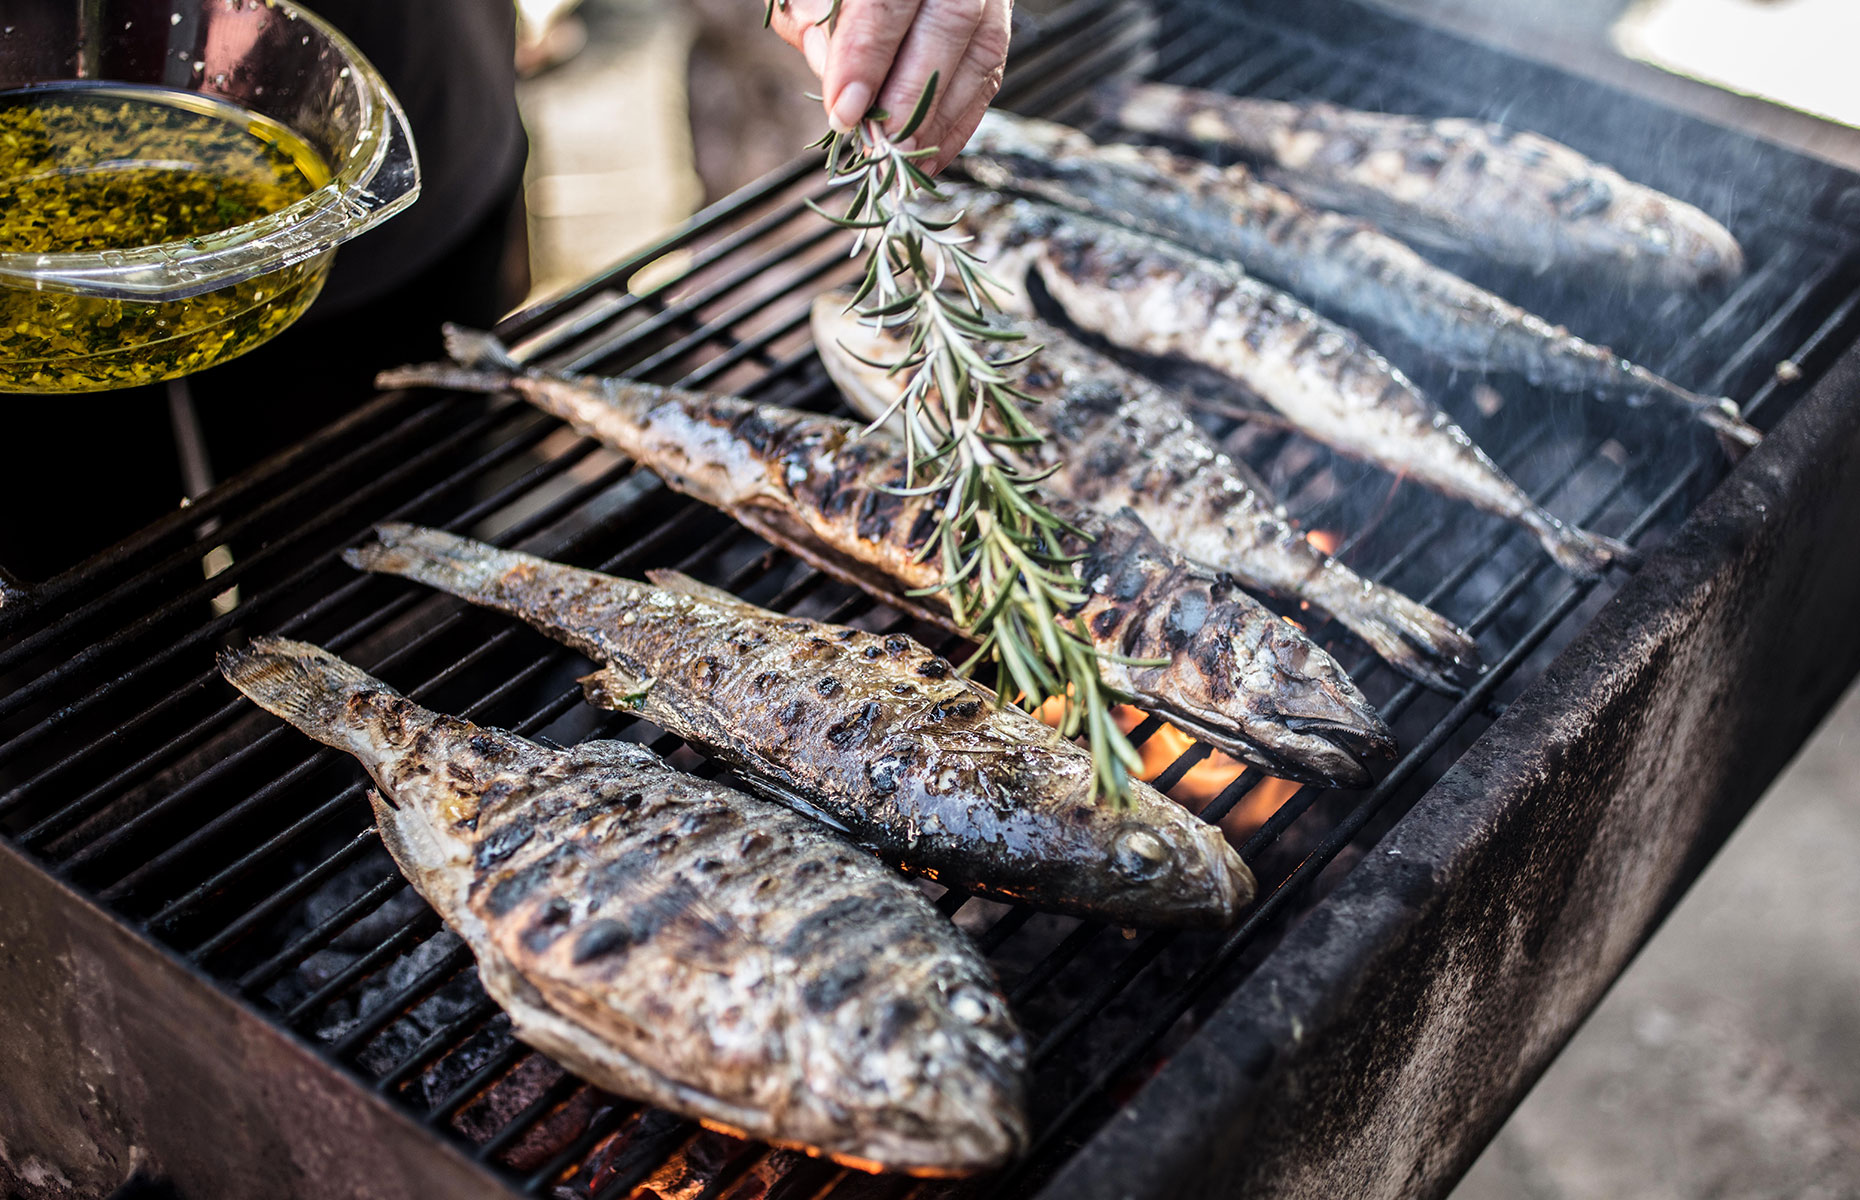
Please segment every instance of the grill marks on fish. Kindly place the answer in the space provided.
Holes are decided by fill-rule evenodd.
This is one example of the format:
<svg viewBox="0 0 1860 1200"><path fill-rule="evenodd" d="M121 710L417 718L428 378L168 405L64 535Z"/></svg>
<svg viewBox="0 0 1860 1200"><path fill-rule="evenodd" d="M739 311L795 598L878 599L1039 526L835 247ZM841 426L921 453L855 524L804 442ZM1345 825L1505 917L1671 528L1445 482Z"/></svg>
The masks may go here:
<svg viewBox="0 0 1860 1200"><path fill-rule="evenodd" d="M1473 250L1494 260L1536 272L1572 269L1612 280L1688 289L1736 278L1744 269L1743 251L1729 231L1698 208L1628 179L1561 143L1531 132L1470 119L1438 119L1349 109L1327 103L1295 104L1157 84L1109 85L1099 97L1102 109L1128 129L1165 139L1232 149L1262 165L1272 179L1311 204L1364 216L1401 238L1450 250Z"/></svg>
<svg viewBox="0 0 1860 1200"><path fill-rule="evenodd" d="M850 489L882 492L905 476L902 447L882 432L863 437L856 422L620 380L575 378L507 368L468 369L408 367L380 375L381 386L432 385L516 391L532 402L650 467L671 485L725 509L745 525L808 561L911 612L927 611L904 592L942 585L940 561L917 556L922 509L935 497L908 498L896 521L876 536L866 537L828 502ZM1369 704L1335 661L1314 645L1286 655L1246 633L1263 608L1237 591L1202 636L1273 649L1271 658L1241 663L1232 644L1219 655L1197 656L1189 650L1161 667L1113 669L1138 704L1197 732L1216 747L1285 778L1365 787L1370 778L1358 755L1390 753L1394 741ZM1169 587L1213 588L1216 574L1194 566L1160 545L1133 515L1116 530L1119 544L1143 543L1142 561ZM774 458L729 434L729 420L754 408L781 432L780 446L801 448ZM1048 505L1091 538L1102 540L1114 530L1090 512L1049 497ZM1170 649L1147 623L1125 624L1125 636L1138 642L1141 657L1170 659ZM1216 657L1244 669L1244 679L1211 680L1204 672ZM1089 624L1107 602L1092 587L1080 615ZM450 345L473 364L479 349L452 332ZM1281 622L1284 635L1304 641L1302 634ZM1062 551L1084 553L1081 544L1068 544Z"/></svg>
<svg viewBox="0 0 1860 1200"><path fill-rule="evenodd" d="M1023 412L1047 437L1022 455L1030 468L1049 471L1044 487L1109 516L1128 506L1162 542L1196 561L1230 573L1246 588L1262 590L1333 615L1399 670L1430 685L1451 690L1465 685L1480 669L1473 639L1440 615L1393 590L1365 580L1321 552L1295 528L1251 471L1220 450L1170 394L1045 322L1029 318L1005 323L1041 352L1019 372L1014 384L1035 400ZM874 420L895 400L899 381L871 363L894 361L904 348L899 331L874 329L847 312L845 292L817 298L813 311L814 337L833 377L856 409Z"/></svg>
<svg viewBox="0 0 1860 1200"><path fill-rule="evenodd" d="M1731 447L1748 447L1761 439L1728 399L1702 397L1602 347L1589 342L1432 263L1359 218L1311 209L1290 194L1255 177L1244 167L1219 168L1153 147L1099 145L1077 130L1047 122L990 112L960 161L977 181L1076 208L1214 256L1233 259L1258 278L1296 294L1342 318L1386 328L1459 369L1512 371L1539 385L1637 404L1653 402L1700 420Z"/></svg>
<svg viewBox="0 0 1860 1200"><path fill-rule="evenodd" d="M642 746L596 742L562 752L422 709L315 646L267 638L222 658L222 673L252 699L317 739L355 754L382 787L374 803L384 842L410 880L475 953L487 992L510 1012L518 1035L599 1085L750 1135L856 1162L927 1174L956 1174L1000 1164L1024 1146L1023 1043L983 964L967 942L907 883L818 824L784 808L673 772Z"/></svg>
<svg viewBox="0 0 1860 1200"><path fill-rule="evenodd" d="M961 194L964 227L976 235L978 252L1008 270L1030 270L1073 322L1132 351L1189 359L1225 373L1278 410L1295 428L1343 453L1374 462L1530 529L1553 559L1572 573L1592 577L1631 549L1564 524L1525 495L1454 423L1359 335L1327 320L1230 264L1208 259L1169 242L1034 202Z"/></svg>
<svg viewBox="0 0 1860 1200"><path fill-rule="evenodd" d="M586 682L590 701L610 707L644 688L640 714L737 767L781 797L823 816L886 859L971 891L1122 924L1179 927L1228 925L1254 892L1252 875L1218 832L1141 783L1125 811L1092 803L1090 755L1026 713L992 704L992 697L911 637L857 630L769 612L675 574L655 574L656 587L562 565L429 529L391 524L346 557L359 568L402 575L518 617L608 666ZM1116 865L1115 847L1137 831L1157 839L1168 869L1132 874Z"/></svg>

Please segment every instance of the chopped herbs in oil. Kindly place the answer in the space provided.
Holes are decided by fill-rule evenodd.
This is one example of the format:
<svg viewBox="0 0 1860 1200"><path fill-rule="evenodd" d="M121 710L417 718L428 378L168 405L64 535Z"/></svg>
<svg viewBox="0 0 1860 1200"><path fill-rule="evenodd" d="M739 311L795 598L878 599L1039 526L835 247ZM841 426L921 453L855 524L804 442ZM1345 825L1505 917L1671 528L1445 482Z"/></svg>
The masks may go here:
<svg viewBox="0 0 1860 1200"><path fill-rule="evenodd" d="M288 207L328 181L328 168L310 147L281 125L219 100L166 89L112 85L75 85L0 93L0 253L49 254L119 250L204 238ZM152 382L203 369L260 344L287 325L315 298L327 271L328 255L183 300L147 302L0 286L0 390L37 392L90 390Z"/></svg>

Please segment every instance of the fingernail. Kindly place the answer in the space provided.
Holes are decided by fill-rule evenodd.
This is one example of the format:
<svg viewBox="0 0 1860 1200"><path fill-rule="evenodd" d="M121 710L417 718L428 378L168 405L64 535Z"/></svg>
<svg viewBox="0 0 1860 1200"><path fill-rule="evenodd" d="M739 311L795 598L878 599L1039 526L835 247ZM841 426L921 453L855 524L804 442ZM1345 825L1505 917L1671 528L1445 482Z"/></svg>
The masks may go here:
<svg viewBox="0 0 1860 1200"><path fill-rule="evenodd" d="M830 110L830 124L838 132L848 132L858 124L870 108L873 100L873 94L870 86L862 82L856 81L844 86Z"/></svg>
<svg viewBox="0 0 1860 1200"><path fill-rule="evenodd" d="M826 66L828 43L828 37L824 28L818 25L809 25L803 35L803 52L805 60L817 77L823 76Z"/></svg>

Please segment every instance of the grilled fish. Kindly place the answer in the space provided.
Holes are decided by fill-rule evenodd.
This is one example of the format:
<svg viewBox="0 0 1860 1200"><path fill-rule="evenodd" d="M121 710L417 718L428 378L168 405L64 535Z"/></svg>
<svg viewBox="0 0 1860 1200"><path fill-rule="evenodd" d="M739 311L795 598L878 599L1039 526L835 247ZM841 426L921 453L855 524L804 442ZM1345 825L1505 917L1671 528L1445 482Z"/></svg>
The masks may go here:
<svg viewBox="0 0 1860 1200"><path fill-rule="evenodd" d="M403 576L518 617L608 666L585 682L588 698L602 707L629 708L736 767L773 794L829 821L885 859L965 890L1127 926L1229 926L1254 893L1254 878L1219 832L1141 782L1123 811L1093 802L1090 754L1025 712L1003 705L909 636L876 634L770 612L676 574L654 575L655 587L559 564L430 529L385 524L376 540L344 555L355 567Z"/></svg>
<svg viewBox="0 0 1860 1200"><path fill-rule="evenodd" d="M1346 320L1388 328L1458 369L1514 371L1534 384L1607 398L1631 405L1655 404L1687 415L1711 428L1735 453L1762 438L1728 398L1706 398L1544 320L1424 259L1404 244L1356 218L1314 210L1239 166L1223 169L1157 148L1099 144L1064 125L990 112L960 160L977 181L1074 207L1217 257L1231 258L1260 279L1287 290Z"/></svg>
<svg viewBox="0 0 1860 1200"><path fill-rule="evenodd" d="M1013 287L1031 272L1074 323L1132 351L1188 359L1221 371L1273 407L1291 426L1347 455L1360 458L1509 519L1531 531L1556 562L1574 574L1590 578L1633 551L1617 542L1563 524L1511 482L1471 439L1360 336L1320 316L1228 263L1208 259L1171 243L1036 202L1003 199L951 187L952 198L966 205L961 223L976 239L976 250ZM1029 302L1023 289L1002 298L1025 309Z"/></svg>
<svg viewBox="0 0 1860 1200"><path fill-rule="evenodd" d="M935 495L899 495L908 480L902 448L887 434L863 436L856 422L615 378L563 376L520 368L486 337L452 329L447 344L463 365L437 364L385 372L381 386L437 386L484 391L511 390L655 471L668 484L727 512L750 529L828 573L881 596L889 605L952 628L948 613L910 592L943 585L940 558L922 556L943 501ZM1241 591L1232 579L1195 565L1168 550L1128 511L1109 520L1053 502L1091 541L1067 546L1088 599L1077 615L1107 657L1101 664L1106 683L1218 748L1281 777L1351 786L1366 786L1370 777L1359 756L1392 752L1393 739L1355 685L1327 653Z"/></svg>
<svg viewBox="0 0 1860 1200"><path fill-rule="evenodd" d="M786 809L674 771L641 745L600 741L561 751L427 710L319 647L275 638L221 656L221 672L250 699L316 739L358 757L380 788L369 794L383 842L411 883L475 953L486 992L510 1013L517 1035L599 1085L750 1136L814 1151L853 1165L942 1176L1000 1165L1026 1145L1023 1041L981 958L908 882L820 825Z"/></svg>
<svg viewBox="0 0 1860 1200"><path fill-rule="evenodd" d="M1192 559L1232 574L1243 586L1305 603L1340 620L1394 667L1426 684L1447 690L1463 688L1480 669L1473 638L1434 611L1382 585L1364 579L1322 552L1293 527L1253 472L1227 455L1155 384L1035 318L1005 323L1027 344L1042 350L1016 377L1015 386L1036 401L1023 411L1046 439L1023 455L1029 468L1045 471L1044 489L1110 515L1128 506L1163 542ZM848 292L819 296L812 314L815 341L830 372L854 408L873 420L890 409L903 385L902 377L873 364L898 361L906 348L902 329L876 329L848 311ZM998 354L1019 353L1007 344L997 343Z"/></svg>
<svg viewBox="0 0 1860 1200"><path fill-rule="evenodd" d="M1742 250L1730 231L1698 208L1638 183L1550 138L1486 121L1367 112L1320 102L1296 104L1160 84L1121 81L1104 86L1098 98L1103 110L1123 127L1168 140L1229 148L1262 165L1267 177L1316 206L1357 214L1416 244L1476 252L1531 272L1570 268L1628 282L1687 289L1735 278L1745 269Z"/></svg>

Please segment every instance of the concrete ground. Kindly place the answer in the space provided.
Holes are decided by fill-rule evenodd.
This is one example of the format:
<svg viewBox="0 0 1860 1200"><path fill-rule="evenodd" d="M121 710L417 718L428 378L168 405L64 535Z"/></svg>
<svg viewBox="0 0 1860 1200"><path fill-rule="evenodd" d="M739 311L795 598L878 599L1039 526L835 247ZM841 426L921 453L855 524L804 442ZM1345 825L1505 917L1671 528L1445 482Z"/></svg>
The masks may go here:
<svg viewBox="0 0 1860 1200"><path fill-rule="evenodd" d="M588 28L586 49L566 63L519 84L518 99L532 143L526 183L533 295L544 296L599 270L656 239L692 213L702 203L686 109L685 70L696 23L684 5L653 0L587 0L575 14ZM760 14L745 0L746 21L756 23Z"/></svg>
<svg viewBox="0 0 1860 1200"><path fill-rule="evenodd" d="M1860 1197L1860 870L1860 691L1856 687L1752 812L1667 922L1534 1089L1455 1192L1452 1200L1609 1200L1629 1196L1652 1200Z"/></svg>
<svg viewBox="0 0 1860 1200"><path fill-rule="evenodd" d="M1618 1197L1735 1200L1762 1197L1860 1197L1860 787L1860 689L1854 691L1746 821L1668 923L1533 1091L1456 1192L1453 1200L1613 1200ZM776 115L783 95L718 84L746 54L718 24L734 6L753 24L755 0L703 0L688 6L653 0L590 0L580 10L590 32L588 50L568 64L523 85L520 94L534 143L528 182L533 273L539 294L557 288L647 243L695 209L708 189L713 196L779 162L813 135L806 106ZM1550 37L1595 39L1625 0L1572 0L1568 6L1540 6L1521 0L1388 0L1398 6L1524 8ZM689 116L707 130L708 155L693 151ZM785 143L767 161L759 157L770 140ZM687 101L688 78L701 94Z"/></svg>

